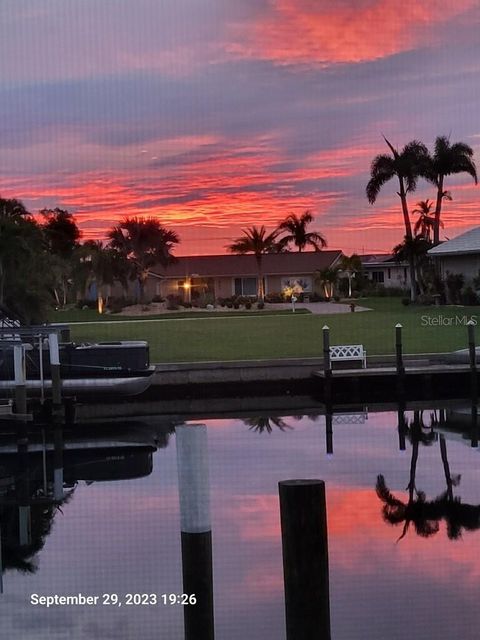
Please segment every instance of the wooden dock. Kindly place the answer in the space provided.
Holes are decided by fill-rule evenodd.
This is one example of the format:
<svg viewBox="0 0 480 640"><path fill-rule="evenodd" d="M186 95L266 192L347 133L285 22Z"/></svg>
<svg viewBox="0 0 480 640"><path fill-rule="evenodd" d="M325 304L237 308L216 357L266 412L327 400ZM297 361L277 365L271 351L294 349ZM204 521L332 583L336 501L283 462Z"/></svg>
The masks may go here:
<svg viewBox="0 0 480 640"><path fill-rule="evenodd" d="M400 396L412 400L425 400L462 397L469 397L470 393L472 377L472 370L468 364L432 364L426 363L405 368L400 374L395 366L379 366L361 369L336 369L328 371L318 370L313 375L318 382L316 397L325 402L341 403L396 400ZM478 381L478 372L475 373Z"/></svg>

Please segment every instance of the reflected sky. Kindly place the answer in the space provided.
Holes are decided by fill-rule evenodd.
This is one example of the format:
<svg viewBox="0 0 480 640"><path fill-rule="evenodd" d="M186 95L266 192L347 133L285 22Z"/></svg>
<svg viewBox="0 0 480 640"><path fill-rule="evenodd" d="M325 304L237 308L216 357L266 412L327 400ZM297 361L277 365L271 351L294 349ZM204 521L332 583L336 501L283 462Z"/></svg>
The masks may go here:
<svg viewBox="0 0 480 640"><path fill-rule="evenodd" d="M285 638L283 575L277 481L293 478L320 478L326 480L328 521L332 636L335 640L384 639L476 638L479 618L475 604L480 582L480 559L476 553L480 532L465 532L459 540L449 540L443 522L437 535L422 539L411 528L400 542L401 527L394 527L382 520L382 505L375 492L376 475L383 474L392 494L407 502L412 445L408 439L405 453L398 450L397 413L369 413L363 424L333 424L334 456L326 456L325 418L282 418L292 429L252 430L243 420L207 420L211 494L216 639L240 640L247 637L276 640ZM70 502L57 512L51 532L37 558L38 570L32 576L8 570L4 575L4 593L0 598L0 607L3 632L14 639L79 638L112 638L167 639L184 637L182 607L160 605L156 607L55 607L48 610L28 604L30 594L182 593L180 529L175 440L173 435L167 447L154 452L152 474L135 480L78 484ZM450 471L463 477L454 492L465 503L480 504L479 452L458 434L444 431ZM416 485L430 500L445 491L445 479L438 441L429 446L419 445Z"/></svg>

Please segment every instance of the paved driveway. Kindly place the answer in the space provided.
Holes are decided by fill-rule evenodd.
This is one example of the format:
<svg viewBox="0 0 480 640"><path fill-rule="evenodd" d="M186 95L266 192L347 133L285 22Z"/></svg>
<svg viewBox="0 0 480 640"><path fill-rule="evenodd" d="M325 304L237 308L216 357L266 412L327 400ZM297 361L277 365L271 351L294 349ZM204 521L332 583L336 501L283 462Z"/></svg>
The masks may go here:
<svg viewBox="0 0 480 640"><path fill-rule="evenodd" d="M296 308L308 309L311 313L321 315L332 314L351 313L350 307L349 303L316 302L318 303L296 303ZM287 309L291 309L291 303L281 303L279 304L271 305L271 308ZM355 312L364 311L371 311L372 309L356 305Z"/></svg>

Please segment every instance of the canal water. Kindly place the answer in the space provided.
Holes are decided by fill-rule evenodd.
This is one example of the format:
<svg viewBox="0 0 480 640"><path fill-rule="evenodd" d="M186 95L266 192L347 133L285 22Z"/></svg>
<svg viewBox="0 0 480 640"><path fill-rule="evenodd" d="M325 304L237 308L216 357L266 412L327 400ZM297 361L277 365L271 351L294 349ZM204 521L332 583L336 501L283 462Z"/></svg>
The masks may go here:
<svg viewBox="0 0 480 640"><path fill-rule="evenodd" d="M334 640L476 639L480 620L477 603L480 586L480 450L472 446L469 404L443 410L426 406L421 410L377 412L362 406L326 416L256 416L195 421L206 425L211 526L215 639L224 640L281 640L286 637L284 589L278 482L289 479L323 479L326 487L331 625ZM6 431L0 438L3 588L0 604L3 637L15 639L109 639L168 640L184 638L184 610L195 605L178 603L183 592L181 523L175 425L157 415L63 432L63 453L55 458L53 435L38 433L25 444ZM71 596L98 597L97 604L40 604L40 596ZM53 490L54 467L61 468L64 499L60 504L48 499Z"/></svg>

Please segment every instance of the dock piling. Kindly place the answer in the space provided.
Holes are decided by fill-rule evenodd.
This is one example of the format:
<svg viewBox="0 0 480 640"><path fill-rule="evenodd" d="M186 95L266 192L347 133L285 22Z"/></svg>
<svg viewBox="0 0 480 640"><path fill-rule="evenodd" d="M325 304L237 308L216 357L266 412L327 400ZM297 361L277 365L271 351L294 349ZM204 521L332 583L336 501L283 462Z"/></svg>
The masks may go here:
<svg viewBox="0 0 480 640"><path fill-rule="evenodd" d="M279 482L279 489L283 558L287 640L330 640L330 618L327 521L325 483L321 480L288 480Z"/></svg>
<svg viewBox="0 0 480 640"><path fill-rule="evenodd" d="M395 326L395 340L396 362L397 386L397 394L400 399L404 397L405 391L405 371L403 359L402 330L402 326L399 322Z"/></svg>
<svg viewBox="0 0 480 640"><path fill-rule="evenodd" d="M48 340L49 338L49 350L51 370L52 390L52 396L53 408L56 409L62 405L62 393L60 371L59 345L57 333L49 333Z"/></svg>
<svg viewBox="0 0 480 640"><path fill-rule="evenodd" d="M185 640L214 640L214 617L211 522L210 513L209 478L207 440L207 425L198 424L196 425L180 425L175 428L180 505L183 591L187 595L196 594L196 605L184 605Z"/></svg>
<svg viewBox="0 0 480 640"><path fill-rule="evenodd" d="M323 364L325 380L324 385L324 400L327 404L331 404L332 400L332 374L330 352L330 330L327 324L322 327L323 341Z"/></svg>

